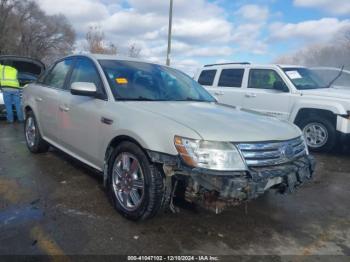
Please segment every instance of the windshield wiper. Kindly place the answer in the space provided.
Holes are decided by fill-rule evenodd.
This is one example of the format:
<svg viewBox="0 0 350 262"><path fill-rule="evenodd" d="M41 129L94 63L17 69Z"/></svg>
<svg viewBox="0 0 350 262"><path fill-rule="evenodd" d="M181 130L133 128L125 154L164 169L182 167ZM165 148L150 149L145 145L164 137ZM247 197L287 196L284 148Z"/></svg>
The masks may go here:
<svg viewBox="0 0 350 262"><path fill-rule="evenodd" d="M333 84L342 74L344 69L344 64L341 68L340 72L339 73L327 86L327 88L330 88Z"/></svg>
<svg viewBox="0 0 350 262"><path fill-rule="evenodd" d="M202 102L209 102L209 101L201 99L196 99L188 97L183 100L179 100L182 101L187 101Z"/></svg>
<svg viewBox="0 0 350 262"><path fill-rule="evenodd" d="M122 101L159 101L157 100L156 100L148 98L141 96L140 96L136 98L117 98L117 100Z"/></svg>

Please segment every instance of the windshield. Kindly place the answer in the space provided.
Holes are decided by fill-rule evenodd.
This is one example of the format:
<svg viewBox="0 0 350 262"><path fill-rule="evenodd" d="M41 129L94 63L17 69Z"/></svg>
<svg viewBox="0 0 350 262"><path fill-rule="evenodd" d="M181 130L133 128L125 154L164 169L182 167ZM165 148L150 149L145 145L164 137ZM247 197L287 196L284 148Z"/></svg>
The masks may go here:
<svg viewBox="0 0 350 262"><path fill-rule="evenodd" d="M341 71L341 69L339 68L312 68L312 69L320 78L329 83L338 76ZM334 81L333 86L339 86L350 87L350 72L346 70L344 70L340 76L340 77L335 80L337 81Z"/></svg>
<svg viewBox="0 0 350 262"><path fill-rule="evenodd" d="M216 101L205 89L187 75L177 70L163 66L140 62L105 60L98 61L101 65L108 80L114 96L116 100L147 101L189 101L212 102Z"/></svg>
<svg viewBox="0 0 350 262"><path fill-rule="evenodd" d="M294 85L298 90L306 90L311 89L328 88L329 83L320 78L316 73L309 69L305 68L283 68L283 70Z"/></svg>

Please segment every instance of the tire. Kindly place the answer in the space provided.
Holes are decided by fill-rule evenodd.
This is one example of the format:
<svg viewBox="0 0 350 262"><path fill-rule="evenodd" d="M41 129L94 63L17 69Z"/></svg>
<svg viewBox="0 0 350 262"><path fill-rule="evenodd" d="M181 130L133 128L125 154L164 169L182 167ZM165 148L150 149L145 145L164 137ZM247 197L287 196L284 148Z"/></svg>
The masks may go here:
<svg viewBox="0 0 350 262"><path fill-rule="evenodd" d="M123 142L114 149L109 160L108 167L108 180L107 182L109 195L116 210L125 217L135 221L148 219L156 215L161 208L164 201L164 178L157 168L151 164L142 149L135 144L130 142Z"/></svg>
<svg viewBox="0 0 350 262"><path fill-rule="evenodd" d="M29 150L33 153L43 153L48 151L50 146L42 137L39 129L37 123L34 113L30 111L26 114L26 118L24 128L24 132L27 146Z"/></svg>
<svg viewBox="0 0 350 262"><path fill-rule="evenodd" d="M333 151L337 143L337 133L334 121L328 118L323 118L315 116L310 116L300 121L298 125L301 129L304 135L307 144L310 150L314 152L328 152ZM314 133L317 136L313 136Z"/></svg>

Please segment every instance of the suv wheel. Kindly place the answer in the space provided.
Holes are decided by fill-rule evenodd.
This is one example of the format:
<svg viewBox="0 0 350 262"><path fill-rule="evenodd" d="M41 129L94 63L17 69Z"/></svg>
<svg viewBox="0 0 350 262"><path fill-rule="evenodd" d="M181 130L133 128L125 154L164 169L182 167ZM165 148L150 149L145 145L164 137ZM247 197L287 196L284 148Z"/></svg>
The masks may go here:
<svg viewBox="0 0 350 262"><path fill-rule="evenodd" d="M330 120L326 118L309 117L303 120L302 120L299 126L301 128L307 144L310 149L315 152L328 152L334 149L337 141L337 134L334 123Z"/></svg>
<svg viewBox="0 0 350 262"><path fill-rule="evenodd" d="M25 126L24 127L26 143L29 150L33 153L40 153L47 152L49 148L49 144L42 138L40 131L38 127L36 119L33 112L31 111L26 114Z"/></svg>
<svg viewBox="0 0 350 262"><path fill-rule="evenodd" d="M164 183L162 174L151 164L142 150L136 145L130 142L124 142L115 148L110 158L108 174L108 187L110 196L117 211L129 219L134 220L143 220L154 216L159 210L161 208L164 196Z"/></svg>

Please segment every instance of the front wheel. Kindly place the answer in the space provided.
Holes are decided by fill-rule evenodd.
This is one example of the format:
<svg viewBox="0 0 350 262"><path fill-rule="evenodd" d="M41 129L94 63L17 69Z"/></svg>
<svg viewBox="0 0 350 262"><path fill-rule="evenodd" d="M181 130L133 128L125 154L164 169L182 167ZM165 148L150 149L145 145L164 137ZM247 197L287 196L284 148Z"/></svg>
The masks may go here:
<svg viewBox="0 0 350 262"><path fill-rule="evenodd" d="M330 120L326 118L316 118L308 117L302 121L299 125L302 130L304 136L307 144L311 151L318 152L328 152L333 150L336 145L337 141L337 133L335 128L335 124Z"/></svg>
<svg viewBox="0 0 350 262"><path fill-rule="evenodd" d="M144 153L136 144L129 142L124 142L115 148L110 158L108 172L108 190L113 203L117 211L127 218L133 220L142 220L153 217L158 212L162 205L164 196L164 183L162 174L149 161Z"/></svg>

